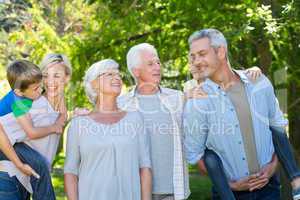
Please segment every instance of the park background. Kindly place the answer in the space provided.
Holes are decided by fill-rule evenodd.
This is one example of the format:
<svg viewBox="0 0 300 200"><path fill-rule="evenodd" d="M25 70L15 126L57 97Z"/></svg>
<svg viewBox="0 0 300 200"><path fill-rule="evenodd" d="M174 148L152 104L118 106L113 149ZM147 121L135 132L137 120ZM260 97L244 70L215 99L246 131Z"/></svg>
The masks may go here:
<svg viewBox="0 0 300 200"><path fill-rule="evenodd" d="M253 66L259 66L262 70L273 82L282 109L289 120L288 134L298 158L300 154L300 41L300 0L151 0L0 0L0 98L9 90L5 77L5 70L8 63L16 59L27 59L38 64L46 53L55 52L65 53L70 59L73 67L73 74L71 83L66 90L68 108L70 111L76 107L90 107L82 87L82 78L86 69L93 63L105 58L113 58L120 64L125 84L124 91L134 84L126 67L126 53L131 46L143 42L151 43L157 48L163 65L163 78L162 85L170 88L182 89L183 83L191 78L187 63L188 45L187 40L189 35L196 30L212 27L221 30L228 40L230 61L235 69L243 69ZM199 200L210 199L210 182L208 178L199 176L195 167L190 167L191 178L192 200ZM53 180L59 200L64 199L63 182L64 141L61 146L55 161L53 173ZM283 186L283 200L291 199L288 193L289 185L284 179Z"/></svg>

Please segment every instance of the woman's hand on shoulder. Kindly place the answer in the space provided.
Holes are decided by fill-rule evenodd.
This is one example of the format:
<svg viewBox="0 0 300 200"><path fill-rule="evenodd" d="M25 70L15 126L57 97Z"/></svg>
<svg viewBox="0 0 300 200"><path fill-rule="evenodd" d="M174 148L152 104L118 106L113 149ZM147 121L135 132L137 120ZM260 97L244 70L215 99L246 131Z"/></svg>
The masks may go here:
<svg viewBox="0 0 300 200"><path fill-rule="evenodd" d="M185 97L186 101L188 99L193 99L206 98L208 96L206 92L203 89L201 85L197 86L195 86L195 87L189 90L185 93Z"/></svg>
<svg viewBox="0 0 300 200"><path fill-rule="evenodd" d="M259 67L255 66L254 66L250 68L245 71L246 75L251 79L254 81L255 81L262 75L262 71Z"/></svg>
<svg viewBox="0 0 300 200"><path fill-rule="evenodd" d="M72 117L82 116L89 115L91 112L89 109L76 107L73 112L72 115Z"/></svg>

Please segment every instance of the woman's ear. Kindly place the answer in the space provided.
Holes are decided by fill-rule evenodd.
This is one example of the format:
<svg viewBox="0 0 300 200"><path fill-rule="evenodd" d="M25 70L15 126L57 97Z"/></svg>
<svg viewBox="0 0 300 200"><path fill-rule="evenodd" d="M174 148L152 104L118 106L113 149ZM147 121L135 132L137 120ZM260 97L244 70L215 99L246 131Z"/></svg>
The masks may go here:
<svg viewBox="0 0 300 200"><path fill-rule="evenodd" d="M68 84L71 78L70 74L69 76L68 74L65 78L65 82L64 80L65 84Z"/></svg>
<svg viewBox="0 0 300 200"><path fill-rule="evenodd" d="M134 68L133 67L132 72L134 76L134 77L138 78L140 74L140 70L138 68Z"/></svg>
<svg viewBox="0 0 300 200"><path fill-rule="evenodd" d="M99 84L98 85L99 81L98 79L94 79L94 80L90 82L90 84L93 90L97 90L97 87Z"/></svg>

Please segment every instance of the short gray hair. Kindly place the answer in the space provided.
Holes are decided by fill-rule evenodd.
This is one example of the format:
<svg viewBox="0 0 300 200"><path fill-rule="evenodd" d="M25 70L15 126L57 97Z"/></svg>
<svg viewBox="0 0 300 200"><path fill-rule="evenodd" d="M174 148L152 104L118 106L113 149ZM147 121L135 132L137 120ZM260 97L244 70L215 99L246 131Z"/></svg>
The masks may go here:
<svg viewBox="0 0 300 200"><path fill-rule="evenodd" d="M128 52L126 57L127 63L127 67L129 72L131 73L131 74L133 78L134 76L132 72L133 68L136 68L141 62L141 54L143 51L147 51L153 53L158 56L157 50L156 50L154 46L148 43L142 43L137 45L136 45L130 48Z"/></svg>
<svg viewBox="0 0 300 200"><path fill-rule="evenodd" d="M96 78L109 70L114 69L119 69L119 65L115 60L111 59L106 59L99 61L91 65L89 69L87 70L83 79L84 88L87 96L88 96L90 102L95 105L96 103L97 98L97 94L92 87L91 82L96 79Z"/></svg>
<svg viewBox="0 0 300 200"><path fill-rule="evenodd" d="M210 28L208 29L203 29L199 31L194 32L189 38L188 40L189 46L195 41L204 38L208 38L210 41L211 46L215 48L221 47L221 46L225 47L225 48L227 52L227 43L226 39L222 33L219 30Z"/></svg>
<svg viewBox="0 0 300 200"><path fill-rule="evenodd" d="M72 74L72 69L71 64L69 60L64 54L54 53L50 53L45 56L40 64L41 71L43 71L48 67L53 64L59 63L64 65L65 67L65 71L67 75L71 76Z"/></svg>

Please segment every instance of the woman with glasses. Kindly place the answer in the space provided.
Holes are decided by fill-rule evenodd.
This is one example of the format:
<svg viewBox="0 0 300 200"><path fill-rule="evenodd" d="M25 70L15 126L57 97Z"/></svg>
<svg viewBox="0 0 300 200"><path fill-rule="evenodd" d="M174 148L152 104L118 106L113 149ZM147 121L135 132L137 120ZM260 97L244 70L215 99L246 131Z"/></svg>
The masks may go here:
<svg viewBox="0 0 300 200"><path fill-rule="evenodd" d="M137 112L127 112L117 107L117 98L120 94L122 89L122 82L118 68L120 67L114 60L106 59L92 65L87 71L84 80L84 84L87 96L95 108L87 115L77 117L71 120L70 126L68 130L66 156L64 172L65 174L65 187L68 200L141 200L150 200L151 196L151 179L149 149L148 139L145 131L142 116Z"/></svg>

